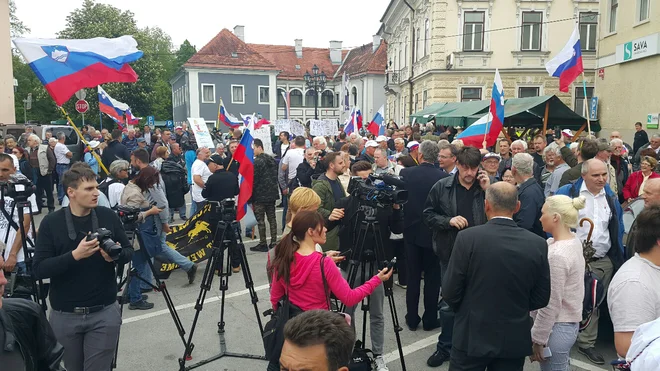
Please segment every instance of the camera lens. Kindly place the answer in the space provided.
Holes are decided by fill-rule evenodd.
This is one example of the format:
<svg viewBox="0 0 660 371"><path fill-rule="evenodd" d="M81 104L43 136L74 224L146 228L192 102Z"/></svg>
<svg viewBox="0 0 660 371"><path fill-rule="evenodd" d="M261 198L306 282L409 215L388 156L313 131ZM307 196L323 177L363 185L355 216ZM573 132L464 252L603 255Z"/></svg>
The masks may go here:
<svg viewBox="0 0 660 371"><path fill-rule="evenodd" d="M121 252L122 248L115 243L112 239L108 238L101 243L101 247L113 260L117 260L118 259Z"/></svg>

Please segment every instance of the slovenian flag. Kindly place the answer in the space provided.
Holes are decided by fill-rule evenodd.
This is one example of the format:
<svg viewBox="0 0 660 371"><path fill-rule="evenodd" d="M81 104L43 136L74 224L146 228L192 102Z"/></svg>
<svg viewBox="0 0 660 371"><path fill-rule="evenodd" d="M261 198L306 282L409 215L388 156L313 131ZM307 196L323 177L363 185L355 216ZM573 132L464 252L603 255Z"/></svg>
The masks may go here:
<svg viewBox="0 0 660 371"><path fill-rule="evenodd" d="M243 124L243 122L228 113L223 103L222 97L221 99L220 97L219 104L218 120L225 125L232 128L237 128Z"/></svg>
<svg viewBox="0 0 660 371"><path fill-rule="evenodd" d="M478 148L482 148L485 140L487 146L493 146L496 142L499 134L503 128L504 116L504 94L502 81L498 70L496 69L491 101L488 113L475 122L464 130L457 138L462 140L464 144Z"/></svg>
<svg viewBox="0 0 660 371"><path fill-rule="evenodd" d="M552 59L547 62L545 66L550 76L560 78L560 91L564 92L568 92L571 84L584 71L581 51L580 36L577 24L568 42L560 52Z"/></svg>
<svg viewBox="0 0 660 371"><path fill-rule="evenodd" d="M137 49L137 43L132 36L123 36L115 39L99 38L74 40L60 39L14 39L13 42L37 76L58 106L62 106L74 93L83 88L88 88L111 82L136 82L138 78L137 74L128 64L137 60L144 54Z"/></svg>
<svg viewBox="0 0 660 371"><path fill-rule="evenodd" d="M140 120L143 118L139 117L135 117L132 113L130 109L131 108L127 109L125 113L126 117L127 124L130 125L138 125Z"/></svg>
<svg viewBox="0 0 660 371"><path fill-rule="evenodd" d="M239 192L237 204L237 221L240 221L246 215L248 206L248 200L251 198L254 184L254 163L253 138L252 133L254 130L255 121L253 115L246 125L246 126L238 146L234 154L234 159L240 163L239 170Z"/></svg>
<svg viewBox="0 0 660 371"><path fill-rule="evenodd" d="M362 125L362 118L361 111L355 106L352 110L348 120L345 125L344 132L348 135L360 129Z"/></svg>
<svg viewBox="0 0 660 371"><path fill-rule="evenodd" d="M385 130L384 109L384 105L382 105L375 115L371 122L368 124L367 130L376 136L385 134Z"/></svg>
<svg viewBox="0 0 660 371"><path fill-rule="evenodd" d="M120 102L109 96L101 86L98 86L98 92L99 110L112 118L115 122L122 123L124 122L124 116L130 108L127 104Z"/></svg>

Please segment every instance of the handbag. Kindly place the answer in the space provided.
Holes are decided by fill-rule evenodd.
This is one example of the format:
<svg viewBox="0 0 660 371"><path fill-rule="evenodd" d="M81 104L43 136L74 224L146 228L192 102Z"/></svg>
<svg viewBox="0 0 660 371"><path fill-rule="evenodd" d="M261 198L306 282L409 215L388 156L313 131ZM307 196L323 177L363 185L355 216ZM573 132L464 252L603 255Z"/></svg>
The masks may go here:
<svg viewBox="0 0 660 371"><path fill-rule="evenodd" d="M288 320L303 312L299 307L291 303L287 294L278 302L278 308L273 311L271 309L271 318L265 325L262 337L264 345L265 353L266 358L270 361L278 361L280 357L284 341L284 328Z"/></svg>

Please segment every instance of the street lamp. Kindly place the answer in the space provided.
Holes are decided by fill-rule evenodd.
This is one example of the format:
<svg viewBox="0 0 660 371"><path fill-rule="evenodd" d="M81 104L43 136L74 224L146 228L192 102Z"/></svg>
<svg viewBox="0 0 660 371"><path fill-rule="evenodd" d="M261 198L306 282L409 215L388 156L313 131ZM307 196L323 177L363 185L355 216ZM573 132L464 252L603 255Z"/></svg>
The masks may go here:
<svg viewBox="0 0 660 371"><path fill-rule="evenodd" d="M308 90L314 90L315 94L315 119L319 120L318 119L318 98L319 94L323 91L326 85L327 79L327 75L323 72L319 73L319 67L315 64L312 69L312 74L310 75L309 71L306 71L304 78Z"/></svg>

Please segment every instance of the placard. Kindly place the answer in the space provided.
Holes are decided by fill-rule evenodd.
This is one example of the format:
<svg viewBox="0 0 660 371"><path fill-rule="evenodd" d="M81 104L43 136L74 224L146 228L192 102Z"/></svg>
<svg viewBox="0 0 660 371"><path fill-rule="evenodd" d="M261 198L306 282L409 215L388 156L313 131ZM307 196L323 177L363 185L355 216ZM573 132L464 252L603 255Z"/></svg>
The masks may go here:
<svg viewBox="0 0 660 371"><path fill-rule="evenodd" d="M281 119L277 120L273 123L274 129L275 134L279 136L280 132L286 132L291 133L291 121L293 120L285 119Z"/></svg>
<svg viewBox="0 0 660 371"><path fill-rule="evenodd" d="M334 137L338 135L339 130L338 125L338 121L334 119L324 119L324 135L327 136Z"/></svg>
<svg viewBox="0 0 660 371"><path fill-rule="evenodd" d="M317 120L313 119L311 120L310 121L310 134L313 136L324 136L325 134L325 126L324 128L325 122L322 120Z"/></svg>
<svg viewBox="0 0 660 371"><path fill-rule="evenodd" d="M305 136L305 128L301 123L296 120L291 120L290 125L291 131L290 133L295 136Z"/></svg>
<svg viewBox="0 0 660 371"><path fill-rule="evenodd" d="M253 138L259 139L263 142L264 152L268 154L273 155L271 129L271 125L264 125L258 129L254 130L252 133Z"/></svg>
<svg viewBox="0 0 660 371"><path fill-rule="evenodd" d="M203 118L188 118L188 121L193 132L195 136L196 144L197 142L198 147L206 147L214 150L215 146L207 125Z"/></svg>

